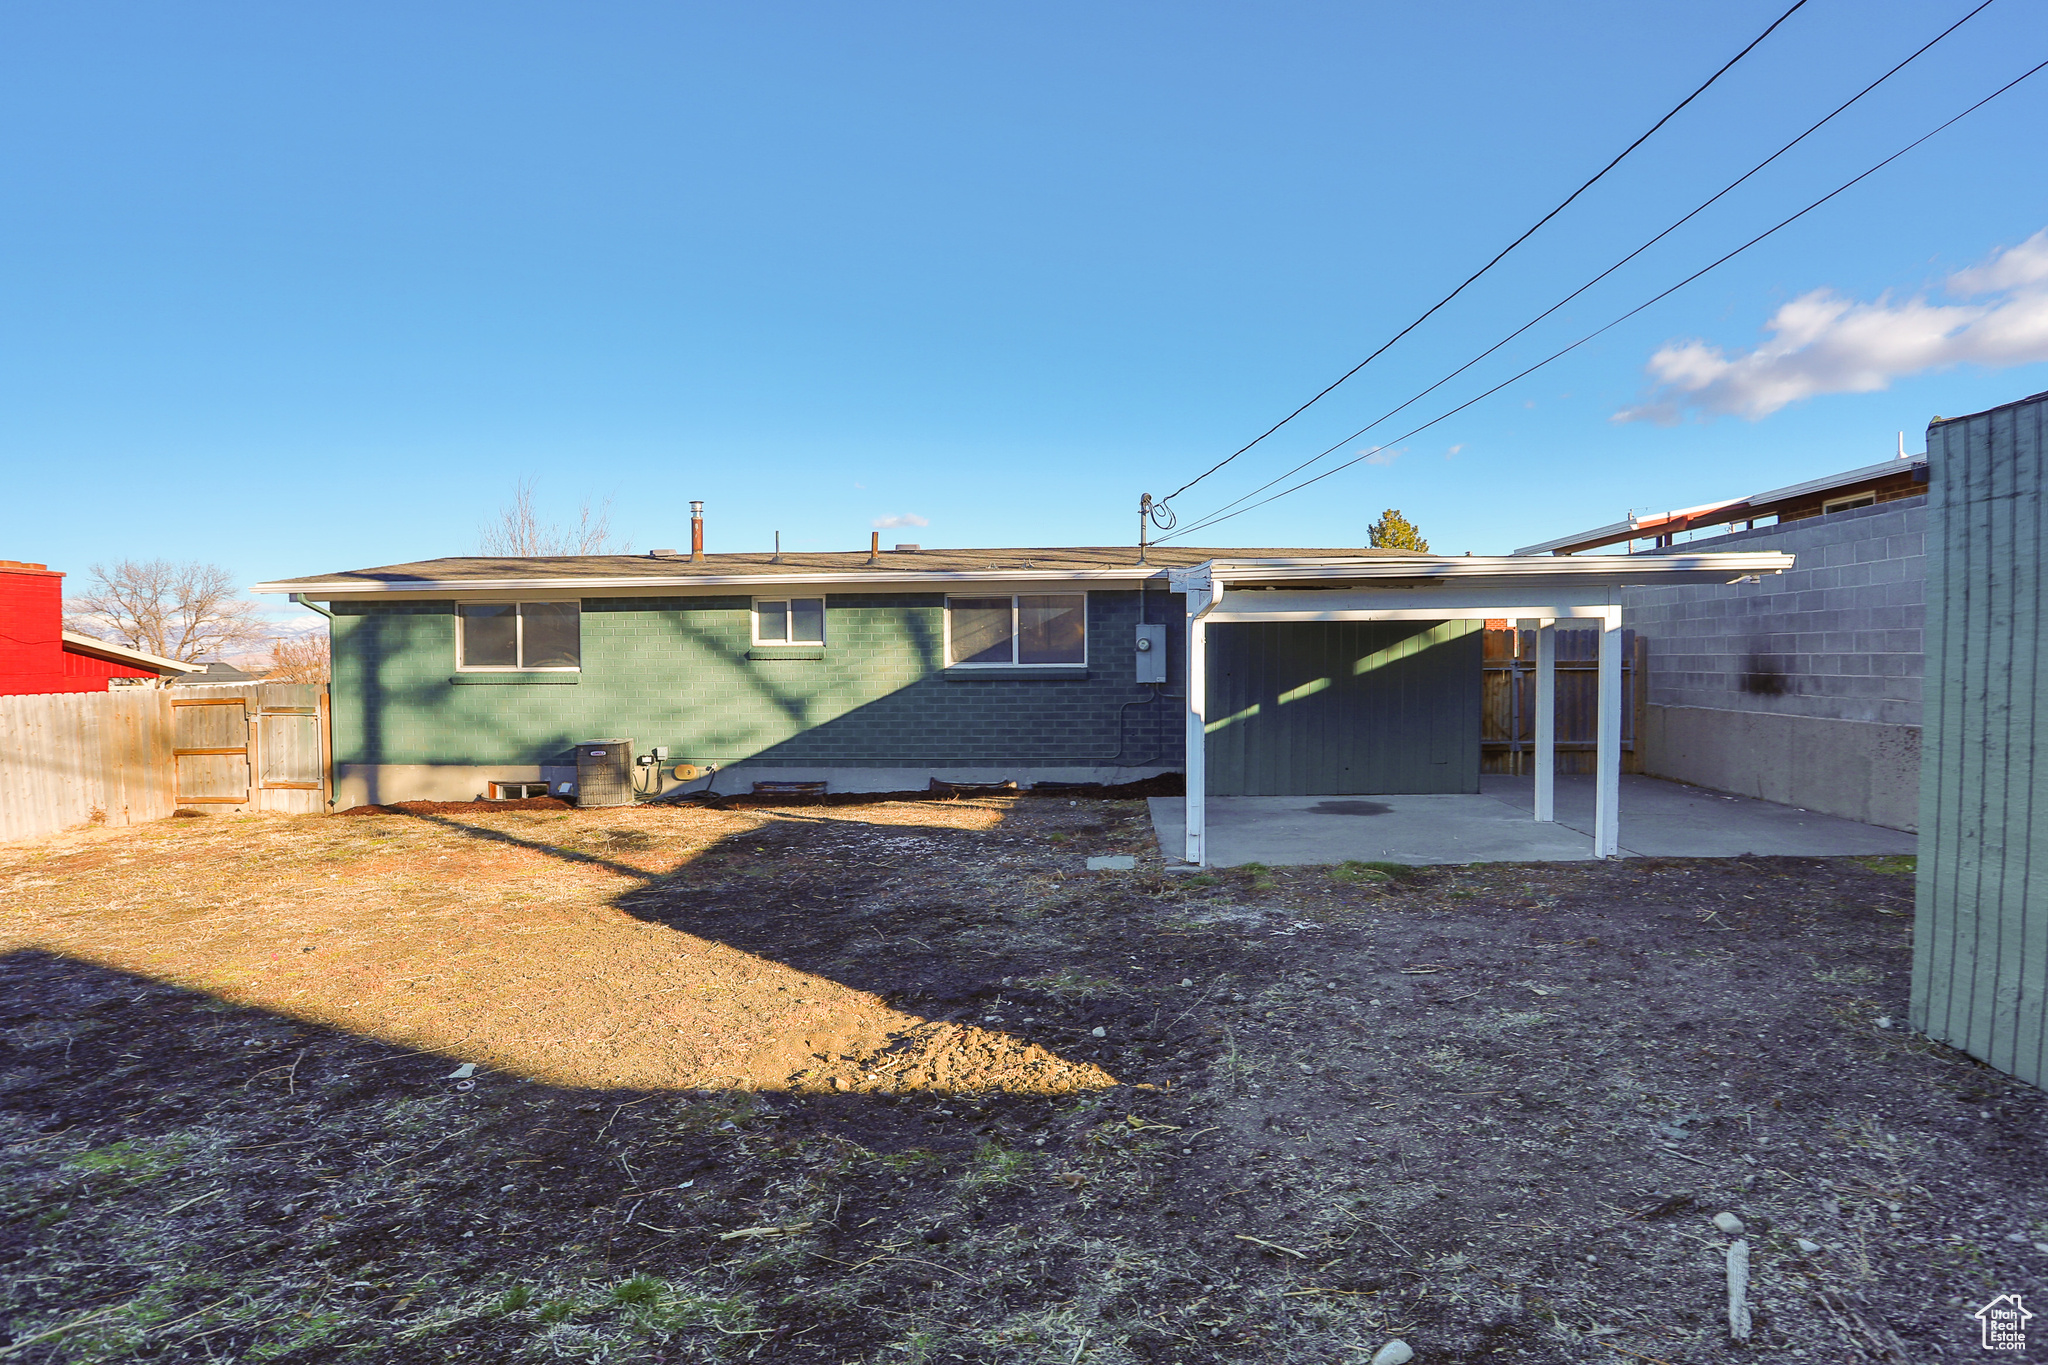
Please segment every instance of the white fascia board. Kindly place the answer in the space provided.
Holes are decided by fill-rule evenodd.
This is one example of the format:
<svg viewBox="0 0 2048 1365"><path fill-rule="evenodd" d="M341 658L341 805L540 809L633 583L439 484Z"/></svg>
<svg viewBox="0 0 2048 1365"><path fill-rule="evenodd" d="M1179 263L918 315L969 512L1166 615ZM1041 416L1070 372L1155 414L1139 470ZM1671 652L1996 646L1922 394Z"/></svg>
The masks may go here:
<svg viewBox="0 0 2048 1365"><path fill-rule="evenodd" d="M1176 591L1218 583L1232 586L1310 581L1340 581L1366 583L1377 579L1433 582L1491 579L1521 581L1542 578L1561 582L1600 581L1614 584L1729 581L1752 574L1783 572L1794 565L1794 556L1780 551L1751 551L1629 557L1477 556L1358 560L1215 560L1169 576ZM1528 590L1519 586L1509 596L1524 597Z"/></svg>
<svg viewBox="0 0 2048 1365"><path fill-rule="evenodd" d="M1639 526L1639 520L1632 516L1626 520L1574 534L1519 548L1514 553L1519 556L1548 555L1561 548L1572 545L1605 543L1629 537Z"/></svg>
<svg viewBox="0 0 2048 1365"><path fill-rule="evenodd" d="M526 578L487 580L411 580L399 583L319 582L259 583L249 590L260 593L296 594L321 601L365 600L397 596L445 598L507 596L534 599L598 595L627 596L730 595L731 589L796 591L807 587L912 588L964 584L985 586L1015 583L1036 586L1073 582L1092 587L1136 589L1140 583L1166 577L1166 570L1144 571L1133 569L1077 570L1027 570L894 572L883 574L844 571L798 575L730 575L663 578Z"/></svg>
<svg viewBox="0 0 2048 1365"><path fill-rule="evenodd" d="M1563 603L1547 597L1538 602L1458 592L1456 601L1442 601L1433 596L1428 607L1370 605L1365 602L1300 611L1276 610L1262 605L1246 610L1235 610L1229 594L1206 619L1209 623L1296 623L1357 621L1532 620L1603 619L1617 607L1598 603Z"/></svg>
<svg viewBox="0 0 2048 1365"><path fill-rule="evenodd" d="M1539 617L1568 615L1575 609L1604 610L1616 604L1617 587L1607 583L1537 585L1338 589L1315 591L1225 591L1209 619L1215 621L1376 619L1385 616L1441 619L1510 616Z"/></svg>
<svg viewBox="0 0 2048 1365"><path fill-rule="evenodd" d="M82 651L141 666L159 669L166 669L179 673L191 673L204 671L205 665L187 663L152 654L70 631L61 631L62 642Z"/></svg>

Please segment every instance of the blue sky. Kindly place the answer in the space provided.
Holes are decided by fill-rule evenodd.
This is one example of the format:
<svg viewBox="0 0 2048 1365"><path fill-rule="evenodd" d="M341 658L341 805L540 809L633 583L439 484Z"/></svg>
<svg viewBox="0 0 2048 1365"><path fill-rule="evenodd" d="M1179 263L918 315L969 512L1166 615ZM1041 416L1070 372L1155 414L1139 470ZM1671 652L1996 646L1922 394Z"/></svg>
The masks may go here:
<svg viewBox="0 0 2048 1365"><path fill-rule="evenodd" d="M1551 206L1774 18L1784 4L1119 4L387 5L15 6L0 15L0 151L10 192L0 223L0 463L13 512L0 555L72 570L121 556L212 559L248 581L465 552L522 476L556 515L605 497L632 550L686 542L688 498L708 501L711 549L860 548L877 520L922 518L883 536L938 546L1128 543L1139 492L1164 493L1250 438L1367 353ZM1883 458L1928 421L2048 389L2038 271L1966 277L1992 292L1969 304L1949 279L2048 228L2046 72L1762 246L1544 372L1362 465L1198 538L1213 545L1357 545L1381 507L1402 507L1441 551L1490 553L1620 516L1742 493ZM1971 6L1813 0L1738 68L1480 284L1296 423L1177 504L1191 518L1324 447L1482 348L1700 200ZM1418 411L1431 416L1656 292L2048 56L2048 11L2001 0L1818 137ZM1971 321L1913 309L1920 298L1997 312L1974 347L1934 337ZM1773 317L1813 333L1761 357Z"/></svg>

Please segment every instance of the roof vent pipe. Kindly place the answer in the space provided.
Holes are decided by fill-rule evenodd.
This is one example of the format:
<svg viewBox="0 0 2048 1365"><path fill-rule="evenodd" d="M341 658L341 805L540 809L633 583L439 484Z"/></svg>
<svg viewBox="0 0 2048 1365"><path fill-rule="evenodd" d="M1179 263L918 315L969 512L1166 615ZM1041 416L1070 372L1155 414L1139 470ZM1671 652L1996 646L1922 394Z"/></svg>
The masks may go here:
<svg viewBox="0 0 2048 1365"><path fill-rule="evenodd" d="M879 531L872 531L871 536L870 558L866 561L868 565L876 565L879 561Z"/></svg>
<svg viewBox="0 0 2048 1365"><path fill-rule="evenodd" d="M704 563L703 501L693 499L690 503L691 523L691 562L696 563Z"/></svg>

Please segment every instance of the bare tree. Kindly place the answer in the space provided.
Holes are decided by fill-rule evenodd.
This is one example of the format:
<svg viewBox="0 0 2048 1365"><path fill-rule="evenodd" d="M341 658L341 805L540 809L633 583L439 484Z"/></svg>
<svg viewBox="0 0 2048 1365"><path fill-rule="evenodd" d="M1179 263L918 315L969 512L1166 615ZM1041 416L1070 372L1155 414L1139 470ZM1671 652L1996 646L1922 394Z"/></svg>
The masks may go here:
<svg viewBox="0 0 2048 1365"><path fill-rule="evenodd" d="M160 560L122 560L110 567L93 564L89 588L66 602L67 629L185 663L220 657L258 645L268 634L254 603L239 599L232 575L217 565Z"/></svg>
<svg viewBox="0 0 2048 1365"><path fill-rule="evenodd" d="M489 556L532 557L605 554L611 550L610 499L595 508L587 499L581 503L577 523L566 527L543 521L535 505L534 481L530 478L519 481L512 501L502 508L497 519L480 527L480 552Z"/></svg>
<svg viewBox="0 0 2048 1365"><path fill-rule="evenodd" d="M268 663L250 671L259 671L265 681L289 683L327 683L330 679L330 659L328 642L323 633L316 632L293 637L283 637L272 641Z"/></svg>

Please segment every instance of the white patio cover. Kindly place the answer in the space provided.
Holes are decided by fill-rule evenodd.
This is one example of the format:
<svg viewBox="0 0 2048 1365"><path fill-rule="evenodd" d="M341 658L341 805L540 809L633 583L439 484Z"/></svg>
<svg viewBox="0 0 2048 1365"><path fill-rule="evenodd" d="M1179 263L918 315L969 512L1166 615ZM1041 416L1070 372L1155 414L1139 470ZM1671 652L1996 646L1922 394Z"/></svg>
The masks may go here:
<svg viewBox="0 0 2048 1365"><path fill-rule="evenodd" d="M1621 744L1621 589L1630 586L1733 582L1790 569L1795 557L1774 552L1584 556L1410 557L1214 560L1169 574L1172 590L1186 594L1188 703L1186 738L1186 862L1205 866L1207 627L1221 623L1485 619L1505 619L1538 629L1534 820L1554 819L1555 731L1555 622L1572 619L1598 621L1601 631L1598 659L1594 857L1615 857L1620 847L1618 808Z"/></svg>

